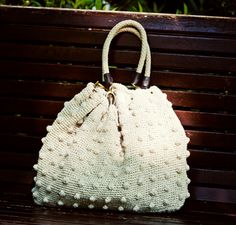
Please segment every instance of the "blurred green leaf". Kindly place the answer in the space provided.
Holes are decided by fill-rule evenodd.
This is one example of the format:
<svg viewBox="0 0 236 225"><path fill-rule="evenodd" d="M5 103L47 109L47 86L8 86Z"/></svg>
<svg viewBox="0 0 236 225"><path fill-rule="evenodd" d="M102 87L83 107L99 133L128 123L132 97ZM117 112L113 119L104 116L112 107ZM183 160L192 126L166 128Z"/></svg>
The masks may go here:
<svg viewBox="0 0 236 225"><path fill-rule="evenodd" d="M189 0L190 4L193 8L194 11L197 11L198 9L198 7L196 3L196 0ZM199 2L201 1L203 0L199 0ZM185 4L186 4L186 3L185 2Z"/></svg>
<svg viewBox="0 0 236 225"><path fill-rule="evenodd" d="M188 7L186 3L185 2L183 6L184 8L184 14L188 14Z"/></svg>
<svg viewBox="0 0 236 225"><path fill-rule="evenodd" d="M146 12L163 13L190 14L207 15L230 16L235 16L236 10L236 0L171 0L121 0L117 1L113 0L0 0L0 4L17 5L30 6L53 7L70 8L83 9L114 10L127 11Z"/></svg>
<svg viewBox="0 0 236 225"><path fill-rule="evenodd" d="M97 10L101 10L102 8L102 0L96 0L96 4L95 5Z"/></svg>
<svg viewBox="0 0 236 225"><path fill-rule="evenodd" d="M153 2L153 6L152 11L156 13L158 13L162 12L163 8L164 10L165 4L166 3L160 4L162 5L157 5L157 3L155 2Z"/></svg>
<svg viewBox="0 0 236 225"><path fill-rule="evenodd" d="M6 0L0 0L0 5L4 5L8 3L7 2Z"/></svg>
<svg viewBox="0 0 236 225"><path fill-rule="evenodd" d="M139 12L143 12L143 8L140 2L138 2Z"/></svg>
<svg viewBox="0 0 236 225"><path fill-rule="evenodd" d="M182 14L182 11L179 9L177 9L176 12L177 16L179 14Z"/></svg>

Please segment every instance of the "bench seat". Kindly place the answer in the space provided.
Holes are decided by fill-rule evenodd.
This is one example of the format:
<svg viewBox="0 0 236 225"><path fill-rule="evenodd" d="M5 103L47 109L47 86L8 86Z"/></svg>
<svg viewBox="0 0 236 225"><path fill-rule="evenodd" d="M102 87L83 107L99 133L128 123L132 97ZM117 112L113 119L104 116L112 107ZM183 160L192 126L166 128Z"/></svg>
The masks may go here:
<svg viewBox="0 0 236 225"><path fill-rule="evenodd" d="M38 8L6 6L0 6L0 163L0 224L138 224L213 224L236 224L236 75L236 18L196 16L180 16L165 14L114 12ZM146 29L152 53L152 71L151 84L159 87L165 92L190 139L189 148L191 154L188 160L191 169L188 174L191 179L189 187L191 196L179 212L167 214L139 214L82 210L60 209L40 207L34 204L31 195L35 173L31 168L37 161L39 151L42 145L40 140L46 133L46 126L52 123L62 108L64 102L70 99L84 88L87 83L101 80L101 48L108 32L118 21L132 19L139 21ZM140 42L130 34L122 34L113 41L110 57L111 70L115 81L127 84L131 82L139 58Z"/></svg>

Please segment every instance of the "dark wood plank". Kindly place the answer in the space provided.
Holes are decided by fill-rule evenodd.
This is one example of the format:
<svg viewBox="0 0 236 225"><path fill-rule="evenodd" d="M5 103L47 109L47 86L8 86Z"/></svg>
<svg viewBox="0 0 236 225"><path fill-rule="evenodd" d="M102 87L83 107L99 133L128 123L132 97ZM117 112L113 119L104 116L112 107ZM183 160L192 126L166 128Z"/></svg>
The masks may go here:
<svg viewBox="0 0 236 225"><path fill-rule="evenodd" d="M212 201L217 202L232 203L236 203L236 199L235 195L236 191L235 189L226 189L222 188L210 187L194 186L192 185L188 188L190 188L191 198L193 200ZM0 169L0 184L4 184L5 182L5 189L8 185L13 184L28 185L28 191L30 191L32 187L33 183L33 177L35 174L35 172L29 171L16 170L12 170ZM7 189L4 191L4 188L2 192L7 192L10 193ZM204 177L202 177L202 180L204 180ZM219 176L217 178L220 180Z"/></svg>
<svg viewBox="0 0 236 225"><path fill-rule="evenodd" d="M26 185L24 184L30 185L34 183L33 178L36 174L36 173L31 170L24 170L4 169L0 169L0 182L2 183L6 182L7 183L12 183L21 184Z"/></svg>
<svg viewBox="0 0 236 225"><path fill-rule="evenodd" d="M190 189L191 198L196 200L207 201L217 202L228 203L236 203L236 190L232 189L213 188L207 187L199 187L192 186Z"/></svg>
<svg viewBox="0 0 236 225"><path fill-rule="evenodd" d="M190 150L190 155L188 159L188 163L190 167L199 168L218 169L219 170L231 170L235 171L236 169L236 153L223 152L211 151L192 149L188 149Z"/></svg>
<svg viewBox="0 0 236 225"><path fill-rule="evenodd" d="M64 81L65 82L60 81L56 82L44 81L45 80L39 81L29 81L20 79L16 79L12 80L5 79L1 81L0 88L0 92L1 96L16 96L14 95L20 96L53 97L71 97L82 90L85 86L84 84L80 83L75 84L75 83ZM165 85L172 86L175 80L171 81L165 81L164 86L161 82L164 77L161 79L154 74L152 81L153 84L156 79L156 83L161 85L162 90ZM215 82L215 76L208 76L208 84L211 77L213 82ZM231 82L236 82L236 79L232 79ZM178 73L174 75L178 78ZM176 84L174 88L179 88ZM188 75L185 75L185 78L188 78ZM180 83L182 79L176 82ZM196 80L200 79L196 76ZM96 80L90 79L94 82ZM222 89L226 87L222 86ZM60 91L54 91L58 89ZM221 81L224 82L223 78ZM160 82L157 81L160 79ZM202 83L205 80L203 79ZM226 90L221 90L224 91Z"/></svg>
<svg viewBox="0 0 236 225"><path fill-rule="evenodd" d="M236 158L236 154L234 153L223 152L211 151L202 150L190 149L190 156L188 159L188 163L192 169L193 168L221 170L223 171L225 170L234 171L236 170L236 166L235 162ZM34 153L31 149L29 149L21 152L17 149L13 150L15 151L9 150L8 152L1 148L0 153L1 157L0 158L0 168L6 168L13 169L11 168L31 169L36 162L38 158L38 153L39 149L35 149Z"/></svg>
<svg viewBox="0 0 236 225"><path fill-rule="evenodd" d="M209 91L214 90L222 90L225 92L234 92L235 94L236 88L236 78L235 76L231 76L225 75L225 76L213 74L214 75L202 74L198 74L189 72L189 73L172 72L164 71L152 71L151 76L151 84L157 85L158 86L172 88L170 87L177 88L184 88L194 90L205 90Z"/></svg>
<svg viewBox="0 0 236 225"><path fill-rule="evenodd" d="M226 149L229 151L235 151L236 145L236 134L226 133L213 132L201 131L187 130L186 132L188 137L190 138L190 142L189 144L190 146L199 147L201 146L207 148L221 148Z"/></svg>
<svg viewBox="0 0 236 225"><path fill-rule="evenodd" d="M2 194L6 194L8 196L8 200L15 198L10 195L18 195L29 196L30 196L31 198L32 194L30 190L31 190L33 186L32 185L18 184L15 183L14 185L10 184L5 182L6 183L1 183L0 188L0 193ZM2 203L2 201L1 203L2 197L0 197L0 207Z"/></svg>
<svg viewBox="0 0 236 225"><path fill-rule="evenodd" d="M220 151L232 152L235 151L236 143L236 134L230 134L219 133L200 131L187 130L186 132L187 134L190 138L190 142L189 144L190 148L193 147L201 147L211 149L211 148ZM41 144L40 141L40 137L33 137L26 135L8 134L0 133L0 139L2 142L2 146L4 150L15 150L15 152L18 148L20 152L21 150L22 152L26 150L35 151L36 149L40 149Z"/></svg>
<svg viewBox="0 0 236 225"><path fill-rule="evenodd" d="M30 154L38 153L42 145L41 140L41 138L32 136L22 135L18 134L14 134L0 133L0 140L3 144L4 141L4 145L1 146L0 152L2 151L6 152L4 151L10 152L10 151L14 152L23 153L32 153Z"/></svg>
<svg viewBox="0 0 236 225"><path fill-rule="evenodd" d="M192 168L188 173L192 183L193 186L194 184L199 186L200 184L203 185L214 185L214 187L219 186L217 185L222 186L234 189L236 188L236 171L216 170L193 168Z"/></svg>
<svg viewBox="0 0 236 225"><path fill-rule="evenodd" d="M221 202L221 203L205 201L188 201L188 199L185 203L185 204L182 209L184 214L185 212L187 215L191 214L189 215L193 214L193 216L197 216L202 213L204 213L207 217L211 215L212 214L216 216L219 215L223 215L235 218L235 215L236 209L234 204L229 204ZM182 213L180 214L183 216L184 216ZM197 189L197 187L194 188ZM211 219L210 219L211 221L213 220Z"/></svg>
<svg viewBox="0 0 236 225"><path fill-rule="evenodd" d="M22 89L16 89L15 92L20 97L20 93L24 92L23 96L28 95L27 97L40 97L41 99L25 99L21 98L0 97L0 101L3 106L1 113L6 114L16 114L30 113L38 115L55 115L62 109L64 101L69 100L76 94L81 90L82 86L74 84L68 84L68 85L57 83L48 83L42 82L35 86L35 92L32 87L28 86L29 90L21 88ZM163 92L167 94L169 101L172 101L173 106L178 107L192 108L204 110L223 111L229 111L232 115L236 110L236 96L234 95L221 94L201 93L190 91L181 91L163 90ZM63 101L52 100L52 97L61 97ZM47 100L41 100L47 94ZM14 91L8 93L10 94L14 94ZM21 83L23 87L25 83ZM38 96L34 96L35 93Z"/></svg>
<svg viewBox="0 0 236 225"><path fill-rule="evenodd" d="M133 13L129 12L109 12L99 11L69 10L64 9L58 10L52 8L50 9L38 9L36 8L32 9L12 7L7 7L1 6L0 21L5 23L28 24L42 25L47 24L53 25L82 27L91 28L110 28L120 21L127 19L133 19L138 21L149 31L164 31L184 33L198 33L217 34L222 36L229 35L235 35L236 31L236 19L234 18L211 17L205 16L184 16L168 14Z"/></svg>
<svg viewBox="0 0 236 225"><path fill-rule="evenodd" d="M139 214L110 212L107 213L99 211L63 209L59 210L52 208L39 207L33 204L31 197L27 197L20 195L13 195L10 199L5 196L7 195L1 195L0 199L2 199L0 203L0 212L4 219L11 223L14 218L15 222L23 220L30 224L51 224L57 222L57 224L67 224L65 223L74 224L110 224L110 222L115 225L120 224L173 224L194 224L215 225L228 223L229 225L234 224L235 220L234 208L231 204L223 204L195 201L187 201L184 206L179 212L170 214Z"/></svg>
<svg viewBox="0 0 236 225"><path fill-rule="evenodd" d="M0 53L0 57L6 59L37 60L47 62L56 62L85 63L101 65L101 49L91 48L81 48L72 46L68 47L55 46L51 45L42 45L18 44L0 43L1 52ZM224 72L236 72L236 58L234 57L207 56L201 55L194 55L165 53L154 52L152 55L152 68L161 68L185 70L197 71ZM127 50L112 50L110 57L110 65L116 64L121 65L137 65L138 60L139 56L139 51Z"/></svg>
<svg viewBox="0 0 236 225"><path fill-rule="evenodd" d="M207 128L213 130L217 129L222 130L230 130L235 132L235 127L234 125L236 121L236 116L234 115L210 113L195 112L187 111L175 110L182 124L186 128L196 129L203 128ZM0 125L1 123L0 132L2 133L6 132L13 133L26 133L34 135L45 135L46 130L46 126L53 123L53 119L37 118L26 117L18 116L0 116Z"/></svg>
<svg viewBox="0 0 236 225"><path fill-rule="evenodd" d="M0 122L1 126L0 129L0 133L29 133L27 134L32 135L41 136L46 135L47 131L46 130L47 125L51 125L52 124L54 120L50 119L34 118L27 117L13 116L0 116Z"/></svg>
<svg viewBox="0 0 236 225"><path fill-rule="evenodd" d="M235 111L236 107L236 104L234 104L235 100L236 100L235 95L229 95L224 93L220 94L214 94L202 93L196 92L189 90L189 92L183 91L175 91L165 90L163 91L167 94L169 101L171 101L172 102L174 106L179 106L191 108L197 108L213 110L220 110L224 111L228 110L230 112Z"/></svg>
<svg viewBox="0 0 236 225"><path fill-rule="evenodd" d="M55 82L33 81L26 81L20 80L6 81L2 80L0 86L0 95L3 96L11 96L26 97L49 98L56 97L67 98L71 98L82 90L85 86L84 84L78 83L79 84L64 82Z"/></svg>
<svg viewBox="0 0 236 225"><path fill-rule="evenodd" d="M236 190L234 190L236 186L236 180L235 171L227 171L199 169L192 168L189 172L189 177L191 180L191 186L213 185L214 185L214 188L221 186L221 187L226 188L225 189L230 187L232 190L236 191ZM34 169L28 170L16 169L10 168L12 169L6 169L2 168L1 170L0 168L0 182L23 184L30 185L34 183L32 178L37 174L32 170ZM224 179L222 179L222 176L224 176Z"/></svg>
<svg viewBox="0 0 236 225"><path fill-rule="evenodd" d="M0 60L1 71L0 76L6 78L14 78L36 80L40 79L51 80L79 81L92 82L96 82L97 80L101 80L102 72L101 67L91 66L72 65L66 64L59 64L39 63L12 61L5 61ZM129 74L131 75L131 71Z"/></svg>
<svg viewBox="0 0 236 225"><path fill-rule="evenodd" d="M16 152L10 152L12 151L6 152L2 151L2 148L0 151L0 168L17 169L25 169L32 170L32 166L37 163L38 157L38 153L31 153L33 152L27 153L21 152L16 150Z"/></svg>
<svg viewBox="0 0 236 225"><path fill-rule="evenodd" d="M196 128L218 129L223 130L228 130L235 131L236 115L232 114L213 113L199 112L189 111L179 110L175 110L175 111L183 126L187 128L193 127Z"/></svg>
<svg viewBox="0 0 236 225"><path fill-rule="evenodd" d="M24 99L4 98L0 98L0 100L1 104L5 106L1 109L1 113L5 114L16 115L20 114L29 115L40 116L44 115L51 116L55 117L56 114L60 112L63 107L63 102L61 101L38 100L30 99Z"/></svg>
<svg viewBox="0 0 236 225"><path fill-rule="evenodd" d="M82 210L64 209L58 210L54 208L46 207L39 207L34 205L31 200L25 201L22 195L21 197L15 196L16 199L5 200L0 206L0 212L2 216L2 221L9 223L13 221L21 223L22 219L25 225L26 224L82 224L86 225L103 224L112 224L117 225L124 224L136 224L143 225L141 224L174 225L179 225L183 224L188 225L202 224L207 225L217 225L226 223L230 225L234 224L234 214L227 213L226 210L232 211L229 204L223 204L220 206L225 208L221 213L216 213L211 208L220 208L219 204L214 203L214 204L199 202L195 205L191 203L187 205L193 205L193 211L188 211L182 210L176 213L169 214L165 213L159 214L140 214L112 212L105 212L98 210ZM209 209L204 211L200 208ZM198 210L198 216L195 214ZM17 205L16 201L20 202ZM3 207L7 205L9 207Z"/></svg>
<svg viewBox="0 0 236 225"><path fill-rule="evenodd" d="M46 43L44 42L59 44L57 43L69 44L98 46L102 46L109 31L86 29L57 27L41 26L18 25L12 24L9 25L3 24L0 27L2 34L0 37L0 40L5 42L12 41L18 42L21 41L29 43L30 42L41 42ZM154 34L148 34L148 38L150 46L152 50L156 49L164 51L169 50L172 52L180 51L189 52L205 52L218 53L229 54L227 53L235 54L236 44L236 39L211 37L193 36L174 35L158 34L158 32ZM115 40L115 46L122 47L126 46L129 47L136 47L136 48L140 46L140 42L137 38L130 34L124 34Z"/></svg>
<svg viewBox="0 0 236 225"><path fill-rule="evenodd" d="M37 63L26 62L8 61L0 61L0 77L7 79L11 78L20 79L27 79L34 80L38 79L51 80L79 81L88 82L96 82L97 80L101 80L101 67L91 66L71 65L59 64ZM188 89L215 90L231 91L236 92L236 77L227 75L215 75L185 73L165 71L159 71L153 70L151 78L151 85L157 85L163 87L186 88ZM112 69L111 71L113 75L116 82L120 82L127 83L131 82L134 74L134 70L132 70L128 69Z"/></svg>

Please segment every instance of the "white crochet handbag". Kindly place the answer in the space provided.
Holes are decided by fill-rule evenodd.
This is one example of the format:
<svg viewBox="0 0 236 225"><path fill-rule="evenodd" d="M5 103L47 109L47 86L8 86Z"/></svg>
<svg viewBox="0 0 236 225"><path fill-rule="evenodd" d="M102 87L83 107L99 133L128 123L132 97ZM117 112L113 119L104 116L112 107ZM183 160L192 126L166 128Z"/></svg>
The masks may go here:
<svg viewBox="0 0 236 225"><path fill-rule="evenodd" d="M127 20L119 23L111 30L104 44L103 53L103 80L110 85L108 91L99 83L89 83L86 88L72 98L69 102L65 102L64 107L52 125L47 127L48 134L42 139L43 145L39 153L38 163L33 167L37 172L35 179L36 185L32 190L35 203L41 205L110 210L146 212L168 212L178 210L184 203L185 199L189 197L188 186L190 181L186 172L189 168L185 159L190 155L187 149L188 139L182 126L165 94L156 86L148 87L150 75L151 56L144 28L138 22ZM111 41L120 32L131 32L140 38L142 42L141 54L134 83L135 89L130 89L120 83L114 83L108 67L108 54ZM145 72L142 83L142 89L137 87L144 64Z"/></svg>

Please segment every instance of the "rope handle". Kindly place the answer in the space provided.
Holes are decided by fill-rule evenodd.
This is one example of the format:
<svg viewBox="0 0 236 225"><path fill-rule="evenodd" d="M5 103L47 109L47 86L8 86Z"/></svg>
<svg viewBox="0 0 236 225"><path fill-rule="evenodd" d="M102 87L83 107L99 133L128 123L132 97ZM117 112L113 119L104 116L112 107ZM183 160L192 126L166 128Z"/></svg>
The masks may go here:
<svg viewBox="0 0 236 225"><path fill-rule="evenodd" d="M145 31L142 25L139 23L135 21L131 20L126 20L117 24L112 28L107 37L104 43L102 55L103 62L102 65L103 74L102 78L105 83L110 85L113 81L113 79L111 75L110 75L108 63L108 55L111 42L113 38L117 35L122 32L129 32L134 34L140 38L141 40L141 52L139 61L138 66L136 70L136 75L134 80L132 84L135 85L137 84L140 78L145 62L146 60L146 64L144 78L142 84L142 88L147 88L149 84L150 79L151 59L150 49L147 40L147 36Z"/></svg>
<svg viewBox="0 0 236 225"><path fill-rule="evenodd" d="M151 67L151 55L150 48L147 42L146 44L145 53L139 57L144 57L145 55L145 67L144 78L142 82L142 88L147 88L149 84L150 75ZM120 29L117 33L117 35L123 32L127 32L132 33L138 37L140 40L141 38L141 36L138 30L132 27L127 27ZM132 83L133 86L136 86L138 83L140 79L140 75L142 74L136 72L136 75L133 82ZM144 79L147 78L149 79Z"/></svg>

